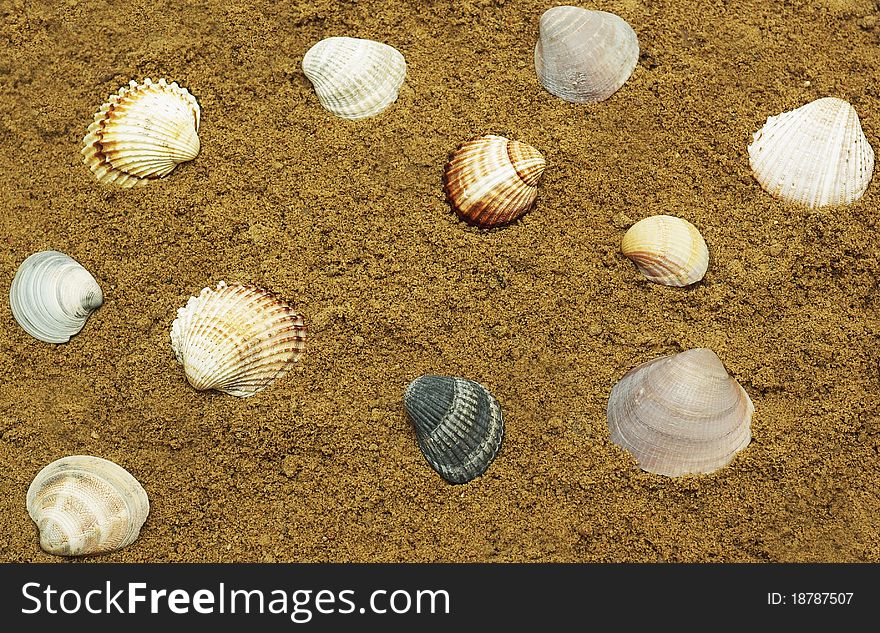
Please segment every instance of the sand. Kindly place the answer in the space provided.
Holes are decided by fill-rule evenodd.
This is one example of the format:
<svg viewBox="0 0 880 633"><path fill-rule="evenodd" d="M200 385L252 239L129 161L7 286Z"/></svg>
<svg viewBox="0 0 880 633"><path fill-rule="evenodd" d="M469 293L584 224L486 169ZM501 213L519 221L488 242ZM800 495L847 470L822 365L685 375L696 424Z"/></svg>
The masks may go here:
<svg viewBox="0 0 880 633"><path fill-rule="evenodd" d="M86 453L114 460L135 475L148 491L152 510L137 542L93 561L692 561L880 561L880 478L878 240L880 185L875 181L861 200L845 208L810 210L775 200L750 175L746 145L768 117L826 95L848 99L856 108L870 143L880 149L880 17L874 3L860 0L606 2L581 5L621 14L638 32L642 55L630 80L605 103L573 106L550 95L536 81L532 59L539 17L552 4L532 1L408 2L38 1L3 1L0 58L0 286L5 296L19 263L38 249L63 250L92 272L105 292L105 303L67 345L42 344L17 326L4 298L0 321L0 560L61 561L43 552L25 506L26 489L40 468L63 455ZM611 388L626 371L645 360L695 347L711 347L754 401L753 440L729 465L711 475L670 478L648 473L609 439L604 411ZM283 295L311 328L307 351L288 376L248 399L191 389L170 350L170 325L187 298L217 281L254 283ZM201 154L168 177L134 191L99 185L80 161L81 140L99 104L131 78L176 80L195 95L202 107ZM466 376L490 387L505 411L506 435L500 453L485 475L467 485L449 486L426 464L401 404L404 386L424 372ZM517 224L490 232L466 226L444 203L441 171L449 153L463 140L488 132L534 144L548 159L536 208ZM365 37L392 44L407 57L408 77L396 103L378 117L358 122L339 120L322 109L299 64L309 46L330 35ZM632 222L661 212L685 217L699 227L712 252L704 281L684 290L651 285L619 251L620 236Z"/></svg>

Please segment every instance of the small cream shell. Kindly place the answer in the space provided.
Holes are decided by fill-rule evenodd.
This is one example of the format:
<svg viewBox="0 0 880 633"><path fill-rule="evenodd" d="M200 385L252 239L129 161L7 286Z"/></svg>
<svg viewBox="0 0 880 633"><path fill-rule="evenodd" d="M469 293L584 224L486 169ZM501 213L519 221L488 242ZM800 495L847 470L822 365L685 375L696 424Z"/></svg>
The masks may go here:
<svg viewBox="0 0 880 633"><path fill-rule="evenodd" d="M16 321L30 335L42 341L52 343L65 343L82 329L90 314L103 304L103 294L94 277L82 266L66 254L56 251L42 251L33 254L23 261L19 267L11 285L9 295L11 312Z"/></svg>
<svg viewBox="0 0 880 633"><path fill-rule="evenodd" d="M307 51L302 61L303 72L312 84L322 106L336 116L347 119L356 120L378 115L395 101L406 74L406 63L402 54L392 46L371 40L347 37L330 37L320 41Z"/></svg>
<svg viewBox="0 0 880 633"><path fill-rule="evenodd" d="M599 102L607 99L627 81L638 63L639 45L636 33L627 22L615 14L569 6L559 6L547 10L540 19L539 37L534 54L534 64L539 81L551 94L573 103Z"/></svg>
<svg viewBox="0 0 880 633"><path fill-rule="evenodd" d="M195 98L185 89L174 83L168 84L164 78L155 83L147 77L141 84L133 80L128 85L121 87L98 111L83 140L82 158L99 182L110 183L126 188L145 185L151 180L166 176L180 163L194 159L200 151L198 132L200 120L200 108Z"/></svg>
<svg viewBox="0 0 880 633"><path fill-rule="evenodd" d="M126 547L137 538L149 512L149 503L146 492L137 480L123 468L108 460L87 455L75 455L59 459L43 468L34 479L27 492L27 511L39 528L41 546L47 553L63 556L74 556L106 553Z"/></svg>
<svg viewBox="0 0 880 633"><path fill-rule="evenodd" d="M712 350L699 348L645 362L629 371L613 388L607 406L607 418L612 442L624 448L634 456L643 470L669 476L678 476L690 473L711 473L729 463L737 452L749 444L751 438L750 425L754 407L748 395L735 379L729 376L722 362Z"/></svg>
<svg viewBox="0 0 880 633"><path fill-rule="evenodd" d="M798 108L769 118L764 126L754 134L753 141L748 147L749 161L754 175L765 191L783 200L812 208L849 204L859 199L866 191L872 178L874 166L874 152L862 129L857 112L847 101L826 96Z"/></svg>
<svg viewBox="0 0 880 633"><path fill-rule="evenodd" d="M707 245L696 227L686 220L668 215L657 215L643 219L632 226L625 234L621 243L621 249L624 255L633 261L644 276L653 282L669 286L686 286L700 281L704 276L708 268L709 254Z"/></svg>
<svg viewBox="0 0 880 633"><path fill-rule="evenodd" d="M305 346L306 329L302 317L294 312L289 305L272 293L254 286L235 284L228 286L221 280L216 289L204 288L198 297L191 297L185 306L179 309L171 331L171 344L176 359L183 367L188 381L197 390L213 389L239 397L248 397L260 391L285 374L293 363L300 358Z"/></svg>

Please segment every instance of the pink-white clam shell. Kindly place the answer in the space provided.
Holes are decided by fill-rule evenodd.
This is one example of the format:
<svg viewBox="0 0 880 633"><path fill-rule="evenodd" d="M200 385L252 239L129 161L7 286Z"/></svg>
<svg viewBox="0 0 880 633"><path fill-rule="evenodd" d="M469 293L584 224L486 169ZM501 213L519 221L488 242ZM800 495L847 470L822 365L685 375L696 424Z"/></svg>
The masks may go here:
<svg viewBox="0 0 880 633"><path fill-rule="evenodd" d="M552 94L567 101L577 103L596 102L606 100L628 80L638 62L639 45L636 33L627 22L615 14L569 6L559 6L547 10L540 19L539 36L534 55L535 68L540 83Z"/></svg>
<svg viewBox="0 0 880 633"><path fill-rule="evenodd" d="M710 473L725 466L751 440L750 423L754 407L747 393L727 372L719 357L710 349L698 348L646 362L629 371L613 388L607 405L607 418L612 442L632 453L643 470L669 476L678 476L690 473Z"/></svg>

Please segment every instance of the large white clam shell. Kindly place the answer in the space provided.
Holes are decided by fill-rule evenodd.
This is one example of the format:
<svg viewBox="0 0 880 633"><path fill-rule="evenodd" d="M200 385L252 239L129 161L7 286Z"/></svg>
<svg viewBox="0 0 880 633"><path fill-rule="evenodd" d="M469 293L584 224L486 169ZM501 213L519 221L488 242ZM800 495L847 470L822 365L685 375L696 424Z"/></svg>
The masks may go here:
<svg viewBox="0 0 880 633"><path fill-rule="evenodd" d="M27 333L42 341L52 343L64 343L80 331L91 313L103 304L103 295L101 289L92 275L77 262L65 254L55 251L41 251L31 255L19 266L10 288L10 307L14 318Z"/></svg>
<svg viewBox="0 0 880 633"><path fill-rule="evenodd" d="M625 234L621 242L621 249L624 255L633 261L643 275L653 282L670 286L686 286L701 280L707 271L709 260L708 248L697 228L687 220L669 215L656 215L641 220L633 225Z"/></svg>
<svg viewBox="0 0 880 633"><path fill-rule="evenodd" d="M303 72L313 85L322 106L338 117L355 120L377 115L395 101L406 74L406 63L402 54L390 45L370 40L347 37L331 37L322 40L309 49L302 60Z"/></svg>
<svg viewBox="0 0 880 633"><path fill-rule="evenodd" d="M72 556L106 553L126 547L137 538L149 512L149 503L146 492L137 480L123 468L108 460L93 456L75 455L62 458L44 467L37 475L27 491L27 511L40 530L41 547L50 554Z"/></svg>
<svg viewBox="0 0 880 633"><path fill-rule="evenodd" d="M710 349L698 348L646 362L629 371L613 388L607 405L607 418L612 442L632 453L643 470L669 476L678 476L690 473L710 473L725 466L751 440L750 423L754 407L747 393L727 372L718 356Z"/></svg>
<svg viewBox="0 0 880 633"><path fill-rule="evenodd" d="M868 188L874 169L874 152L862 129L857 112L847 101L826 96L798 108L769 118L764 126L754 134L753 141L748 147L750 164L755 177L764 189L774 197L813 208L849 204L860 198Z"/></svg>
<svg viewBox="0 0 880 633"><path fill-rule="evenodd" d="M198 132L200 120L200 108L196 100L185 88L181 88L176 82L169 84L163 78L154 83L148 78L141 83L132 80L129 85L121 87L98 111L83 140L84 146L81 152L87 165L99 182L115 184L127 188L144 185L150 181L167 175L180 163L194 159L200 151Z"/></svg>
<svg viewBox="0 0 880 633"><path fill-rule="evenodd" d="M204 288L198 297L191 297L185 306L179 309L171 331L171 344L177 361L183 365L187 379L193 387L199 390L213 389L239 397L252 396L285 374L292 363L299 359L305 347L306 330L302 317L294 312L289 305L272 293L254 286L236 284L228 286L221 280L216 289Z"/></svg>
<svg viewBox="0 0 880 633"><path fill-rule="evenodd" d="M639 45L636 33L627 22L615 14L569 6L559 6L547 10L540 19L539 36L534 55L535 68L540 82L550 93L567 101L576 103L597 102L607 99L627 81L638 62Z"/></svg>

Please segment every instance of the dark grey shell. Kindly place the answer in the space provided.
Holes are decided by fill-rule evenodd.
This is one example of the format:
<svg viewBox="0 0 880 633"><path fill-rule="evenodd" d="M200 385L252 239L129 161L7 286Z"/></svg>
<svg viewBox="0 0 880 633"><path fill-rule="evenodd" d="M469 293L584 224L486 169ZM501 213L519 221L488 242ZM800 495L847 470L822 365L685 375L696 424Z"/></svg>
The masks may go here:
<svg viewBox="0 0 880 633"><path fill-rule="evenodd" d="M429 464L447 481L454 484L465 483L484 473L495 457L500 447L504 432L502 412L497 401L486 388L474 381L462 378L430 375L424 375L409 384L404 395L404 406L414 425L420 447Z"/></svg>

